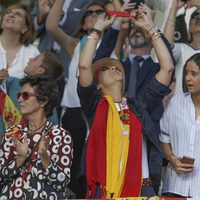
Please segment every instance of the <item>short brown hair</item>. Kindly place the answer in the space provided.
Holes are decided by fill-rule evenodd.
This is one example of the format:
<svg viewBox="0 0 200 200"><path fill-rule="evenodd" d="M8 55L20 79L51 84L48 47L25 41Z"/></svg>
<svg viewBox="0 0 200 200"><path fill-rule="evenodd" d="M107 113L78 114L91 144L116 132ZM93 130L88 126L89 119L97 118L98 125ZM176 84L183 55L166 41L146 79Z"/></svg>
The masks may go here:
<svg viewBox="0 0 200 200"><path fill-rule="evenodd" d="M8 10L17 9L21 9L25 11L25 20L27 28L27 31L25 33L21 34L20 41L23 45L27 46L33 42L35 38L36 35L33 22L31 15L30 15L28 10L26 6L22 4L14 4L10 6L2 13L2 15L0 23L1 23L0 25L2 26L2 22L4 17L6 14ZM4 31L3 30L1 27L0 34Z"/></svg>
<svg viewBox="0 0 200 200"><path fill-rule="evenodd" d="M57 54L47 50L46 50L42 53L44 56L44 58L42 62L41 67L42 67L46 70L45 71L44 75L50 76L52 79L57 80L61 78L63 71L63 67L61 62Z"/></svg>

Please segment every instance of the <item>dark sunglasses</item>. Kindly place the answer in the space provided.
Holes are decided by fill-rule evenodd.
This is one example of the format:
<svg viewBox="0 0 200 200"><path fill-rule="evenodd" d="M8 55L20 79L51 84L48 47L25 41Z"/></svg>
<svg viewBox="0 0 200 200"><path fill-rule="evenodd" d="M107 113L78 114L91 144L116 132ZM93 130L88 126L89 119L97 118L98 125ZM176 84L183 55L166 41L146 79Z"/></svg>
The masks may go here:
<svg viewBox="0 0 200 200"><path fill-rule="evenodd" d="M101 66L100 68L99 66L97 70L104 71L109 70L111 68L106 66Z"/></svg>
<svg viewBox="0 0 200 200"><path fill-rule="evenodd" d="M93 14L100 15L104 13L105 11L101 9L97 10L87 10L85 14L86 18L88 16L92 16Z"/></svg>
<svg viewBox="0 0 200 200"><path fill-rule="evenodd" d="M110 69L112 67L102 66L100 67L98 67L95 73L95 79L98 80L100 72L102 71L106 71ZM117 66L116 69L117 70L121 72L121 71Z"/></svg>
<svg viewBox="0 0 200 200"><path fill-rule="evenodd" d="M96 70L95 75L95 79L98 80L99 79L99 75L101 71L104 71L109 70L109 67L105 66L100 66L102 67L98 67Z"/></svg>
<svg viewBox="0 0 200 200"><path fill-rule="evenodd" d="M17 98L18 100L21 96L23 99L23 100L27 100L32 96L36 96L37 98L38 94L37 93L27 92L18 92L17 94Z"/></svg>
<svg viewBox="0 0 200 200"><path fill-rule="evenodd" d="M199 17L200 19L200 12L194 12L193 14L192 12L191 19L193 19Z"/></svg>

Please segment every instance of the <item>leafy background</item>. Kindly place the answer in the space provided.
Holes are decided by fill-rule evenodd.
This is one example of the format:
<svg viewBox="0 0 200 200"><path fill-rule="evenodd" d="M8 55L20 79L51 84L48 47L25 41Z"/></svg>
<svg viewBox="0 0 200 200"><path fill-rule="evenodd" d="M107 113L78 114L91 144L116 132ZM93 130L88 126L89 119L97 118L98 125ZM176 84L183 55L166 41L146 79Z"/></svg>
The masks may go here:
<svg viewBox="0 0 200 200"><path fill-rule="evenodd" d="M18 3L22 3L26 5L27 5L27 6L31 12L34 2L37 0L0 0L0 12L2 12L2 10L12 4Z"/></svg>

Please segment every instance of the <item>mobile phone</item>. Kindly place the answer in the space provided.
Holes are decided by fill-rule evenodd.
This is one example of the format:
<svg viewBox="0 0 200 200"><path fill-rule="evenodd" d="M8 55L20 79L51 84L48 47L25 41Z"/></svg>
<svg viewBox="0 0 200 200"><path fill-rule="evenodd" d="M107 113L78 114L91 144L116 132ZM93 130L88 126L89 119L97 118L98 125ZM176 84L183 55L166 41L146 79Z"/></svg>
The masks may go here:
<svg viewBox="0 0 200 200"><path fill-rule="evenodd" d="M123 12L110 10L106 10L106 13L111 16L114 15L120 17L129 17L132 15L128 12Z"/></svg>
<svg viewBox="0 0 200 200"><path fill-rule="evenodd" d="M194 164L195 159L190 157L184 156L183 157L181 161L183 163L190 164Z"/></svg>

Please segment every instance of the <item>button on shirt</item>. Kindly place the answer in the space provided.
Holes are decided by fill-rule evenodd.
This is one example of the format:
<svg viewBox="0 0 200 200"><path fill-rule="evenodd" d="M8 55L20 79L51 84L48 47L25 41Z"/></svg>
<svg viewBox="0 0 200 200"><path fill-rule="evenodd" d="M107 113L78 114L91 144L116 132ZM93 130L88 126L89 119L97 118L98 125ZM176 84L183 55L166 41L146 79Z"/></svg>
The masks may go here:
<svg viewBox="0 0 200 200"><path fill-rule="evenodd" d="M163 183L163 192L170 192L182 195L183 196L200 197L200 156L199 152L200 138L200 118L196 119L195 116L195 108L190 93L185 93L173 96L166 109L160 122L161 132L160 137L160 141L166 143L171 143L172 152L178 157L186 156L195 158L194 171L188 174L178 174L169 166L167 167L166 172L164 176Z"/></svg>

